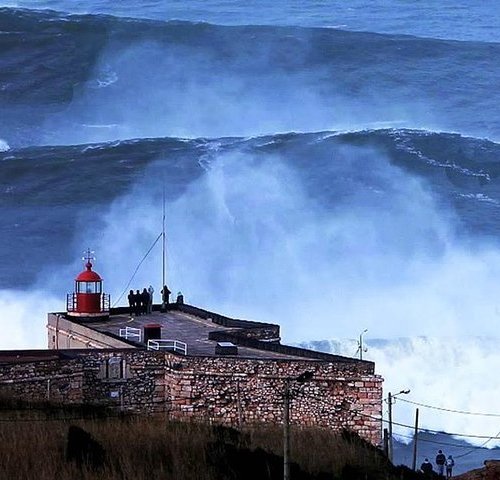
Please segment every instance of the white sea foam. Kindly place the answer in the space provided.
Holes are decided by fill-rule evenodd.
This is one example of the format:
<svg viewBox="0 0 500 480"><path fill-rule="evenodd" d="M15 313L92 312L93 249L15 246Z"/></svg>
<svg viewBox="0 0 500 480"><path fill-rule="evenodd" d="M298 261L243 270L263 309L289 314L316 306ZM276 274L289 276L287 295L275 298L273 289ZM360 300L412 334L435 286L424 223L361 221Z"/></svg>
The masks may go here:
<svg viewBox="0 0 500 480"><path fill-rule="evenodd" d="M365 333L365 343L367 350L363 355L364 359L375 361L377 373L383 376L385 396L390 392L394 393L409 389L411 394L398 396L403 400L397 400L393 409L395 422L411 426L414 422L416 405L403 401L408 400L449 410L456 410L477 413L500 414L500 410L494 400L500 396L500 384L492 380L491 373L500 370L500 337L472 337L454 336L452 331L442 336L435 336L435 330L441 329L437 321L434 331L428 331L429 336L389 339L370 339L370 334L377 334L376 330ZM497 437L500 429L500 418L465 414L428 408L419 405L421 428L453 433ZM299 345L342 355L356 356L358 344L356 340L326 340L317 342L304 342ZM411 429L395 425L395 434L403 434L402 440L412 433ZM477 445L483 444L486 440L458 436L456 438ZM491 448L500 445L500 439L488 441L487 446ZM384 417L387 421L387 405L384 405Z"/></svg>
<svg viewBox="0 0 500 480"><path fill-rule="evenodd" d="M17 290L2 290L0 293L0 312L1 350L22 349L43 349L47 348L46 318L49 311L58 311L62 309L63 301L41 290L33 290L28 292Z"/></svg>
<svg viewBox="0 0 500 480"><path fill-rule="evenodd" d="M81 124L82 126L87 128L104 129L110 129L119 127L119 125L117 124Z"/></svg>
<svg viewBox="0 0 500 480"><path fill-rule="evenodd" d="M245 155L220 155L215 150L213 159L204 163L207 173L188 186L183 196L167 205L169 257L169 277L193 302L232 314L284 323L284 337L290 341L334 335L348 335L357 325L369 328L382 337L424 335L436 328L440 335L452 330L462 334L495 334L498 320L494 304L496 279L500 276L500 254L478 244L474 253L454 240L447 222L419 182L387 162L373 163L372 167L392 184L390 210L367 204L366 191L354 192L348 203L338 206L333 214L307 196L298 176L276 157L260 163ZM161 161L145 174L144 179L114 204L104 218L105 229L98 233L100 257L111 285L121 285L159 233L161 212L161 178L169 176ZM149 284L153 274L159 284L160 268L152 255L138 275L138 284ZM79 248L85 248L87 238ZM121 260L116 266L117 254Z"/></svg>
<svg viewBox="0 0 500 480"><path fill-rule="evenodd" d="M0 152L5 152L10 150L10 146L9 145L5 140L1 139L0 140Z"/></svg>
<svg viewBox="0 0 500 480"><path fill-rule="evenodd" d="M105 88L117 82L118 80L118 76L116 72L112 71L106 71L108 72L103 72L101 78L97 78L96 81L96 88Z"/></svg>
<svg viewBox="0 0 500 480"><path fill-rule="evenodd" d="M482 193L467 193L465 194L458 194L459 197L474 200L481 202L488 203L493 205L498 206L500 205L498 201Z"/></svg>

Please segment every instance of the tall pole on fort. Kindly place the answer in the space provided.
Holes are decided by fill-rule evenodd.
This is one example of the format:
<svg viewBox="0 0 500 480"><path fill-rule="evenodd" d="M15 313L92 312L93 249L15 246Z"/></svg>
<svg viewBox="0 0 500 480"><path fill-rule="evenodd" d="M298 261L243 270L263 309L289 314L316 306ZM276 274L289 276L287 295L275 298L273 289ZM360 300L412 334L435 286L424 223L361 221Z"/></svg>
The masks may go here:
<svg viewBox="0 0 500 480"><path fill-rule="evenodd" d="M162 207L162 281L164 286L166 283L166 246L165 225L166 216L165 211L165 187L163 184Z"/></svg>
<svg viewBox="0 0 500 480"><path fill-rule="evenodd" d="M166 308L165 296L166 292L163 291L166 287L166 246L165 223L166 216L165 211L165 184L163 180L162 208L162 304L161 308L164 312Z"/></svg>

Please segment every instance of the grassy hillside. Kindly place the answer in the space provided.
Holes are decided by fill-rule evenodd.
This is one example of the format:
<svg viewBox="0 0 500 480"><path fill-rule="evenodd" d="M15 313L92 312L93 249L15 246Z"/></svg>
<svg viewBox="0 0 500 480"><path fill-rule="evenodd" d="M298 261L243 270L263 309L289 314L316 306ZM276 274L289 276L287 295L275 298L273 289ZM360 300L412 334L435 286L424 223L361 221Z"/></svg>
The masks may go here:
<svg viewBox="0 0 500 480"><path fill-rule="evenodd" d="M0 478L12 480L52 480L56 479L103 480L149 480L153 479L198 480L269 480L282 478L282 429L278 426L256 426L239 431L202 423L174 422L162 416L141 417L131 416L117 416L103 410L73 408L64 410L52 405L30 405L5 402L0 407ZM410 472L402 473L391 467L381 453L358 438L347 433L341 435L318 429L293 429L291 438L292 480L324 480L328 479L393 480L404 478L421 478ZM102 463L93 467L85 460L82 464L74 459L67 459L68 430L71 425L83 428L103 449Z"/></svg>

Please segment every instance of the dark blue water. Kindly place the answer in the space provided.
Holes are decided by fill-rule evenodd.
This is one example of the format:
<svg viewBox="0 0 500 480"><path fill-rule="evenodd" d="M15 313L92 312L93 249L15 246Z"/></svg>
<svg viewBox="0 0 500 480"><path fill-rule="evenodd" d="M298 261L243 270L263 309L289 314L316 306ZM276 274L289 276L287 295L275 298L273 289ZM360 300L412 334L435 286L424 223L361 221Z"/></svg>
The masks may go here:
<svg viewBox="0 0 500 480"><path fill-rule="evenodd" d="M47 297L57 309L79 268L81 251L90 246L97 250L97 265L115 299L159 233L164 191L168 226L168 278L174 290L182 289L189 301L230 314L282 322L286 338L296 341L351 337L366 328L382 337L406 336L415 339L411 352L399 351L400 372L383 347L377 362L390 388L411 387L421 398L438 404L450 386L440 378L461 378L461 394L453 398L455 408L485 411L495 408L483 398L498 398L498 386L482 381L500 364L494 348L485 353L471 340L465 376L461 357L452 350L440 375L416 376L433 344L419 345L419 334L441 339L461 335L470 339L497 336L500 214L500 63L500 12L493 1L406 2L393 0L339 2L135 1L22 0L2 3L0 25L0 295L2 346L41 346ZM157 246L136 277L137 285L161 282L160 253ZM490 428L477 422L455 423L434 419L426 426L481 434ZM34 341L30 332L40 329L42 335ZM38 308L43 319L32 324ZM450 340L441 340L441 347L444 352Z"/></svg>
<svg viewBox="0 0 500 480"><path fill-rule="evenodd" d="M236 0L153 0L139 3L135 0L124 0L117 2L110 0L90 0L82 3L65 0L4 0L3 5L30 8L41 8L78 13L107 14L161 20L181 19L196 22L200 21L223 25L294 25L320 27L335 27L345 29L384 33L402 33L425 37L465 40L499 41L500 17L495 0L487 0L480 2L469 0L445 1L438 4L432 0L422 0L418 2L411 2L399 0L378 0L371 2L364 0L353 0L349 2L335 1L311 1L305 2L298 0L268 2L264 0L256 0L250 3Z"/></svg>

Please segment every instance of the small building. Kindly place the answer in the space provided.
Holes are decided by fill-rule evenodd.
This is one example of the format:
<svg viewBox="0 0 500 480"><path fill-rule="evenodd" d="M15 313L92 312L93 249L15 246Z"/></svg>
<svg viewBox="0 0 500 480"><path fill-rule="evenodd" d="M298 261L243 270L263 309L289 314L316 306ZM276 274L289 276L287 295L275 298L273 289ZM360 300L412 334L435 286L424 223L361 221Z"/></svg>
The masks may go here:
<svg viewBox="0 0 500 480"><path fill-rule="evenodd" d="M88 260L85 271L76 278L75 291L67 303L67 311L48 314L48 351L0 352L0 393L5 391L28 398L74 403L106 405L122 410L138 412L163 412L171 418L197 418L234 426L262 422L281 423L283 418L283 399L286 388L291 394L290 420L292 424L323 427L338 430L345 428L352 430L375 445L381 442L382 378L374 372L374 363L281 344L279 325L231 318L181 302L153 305L149 314L135 307L109 308L109 297L104 297L101 277L92 270L92 263Z"/></svg>

